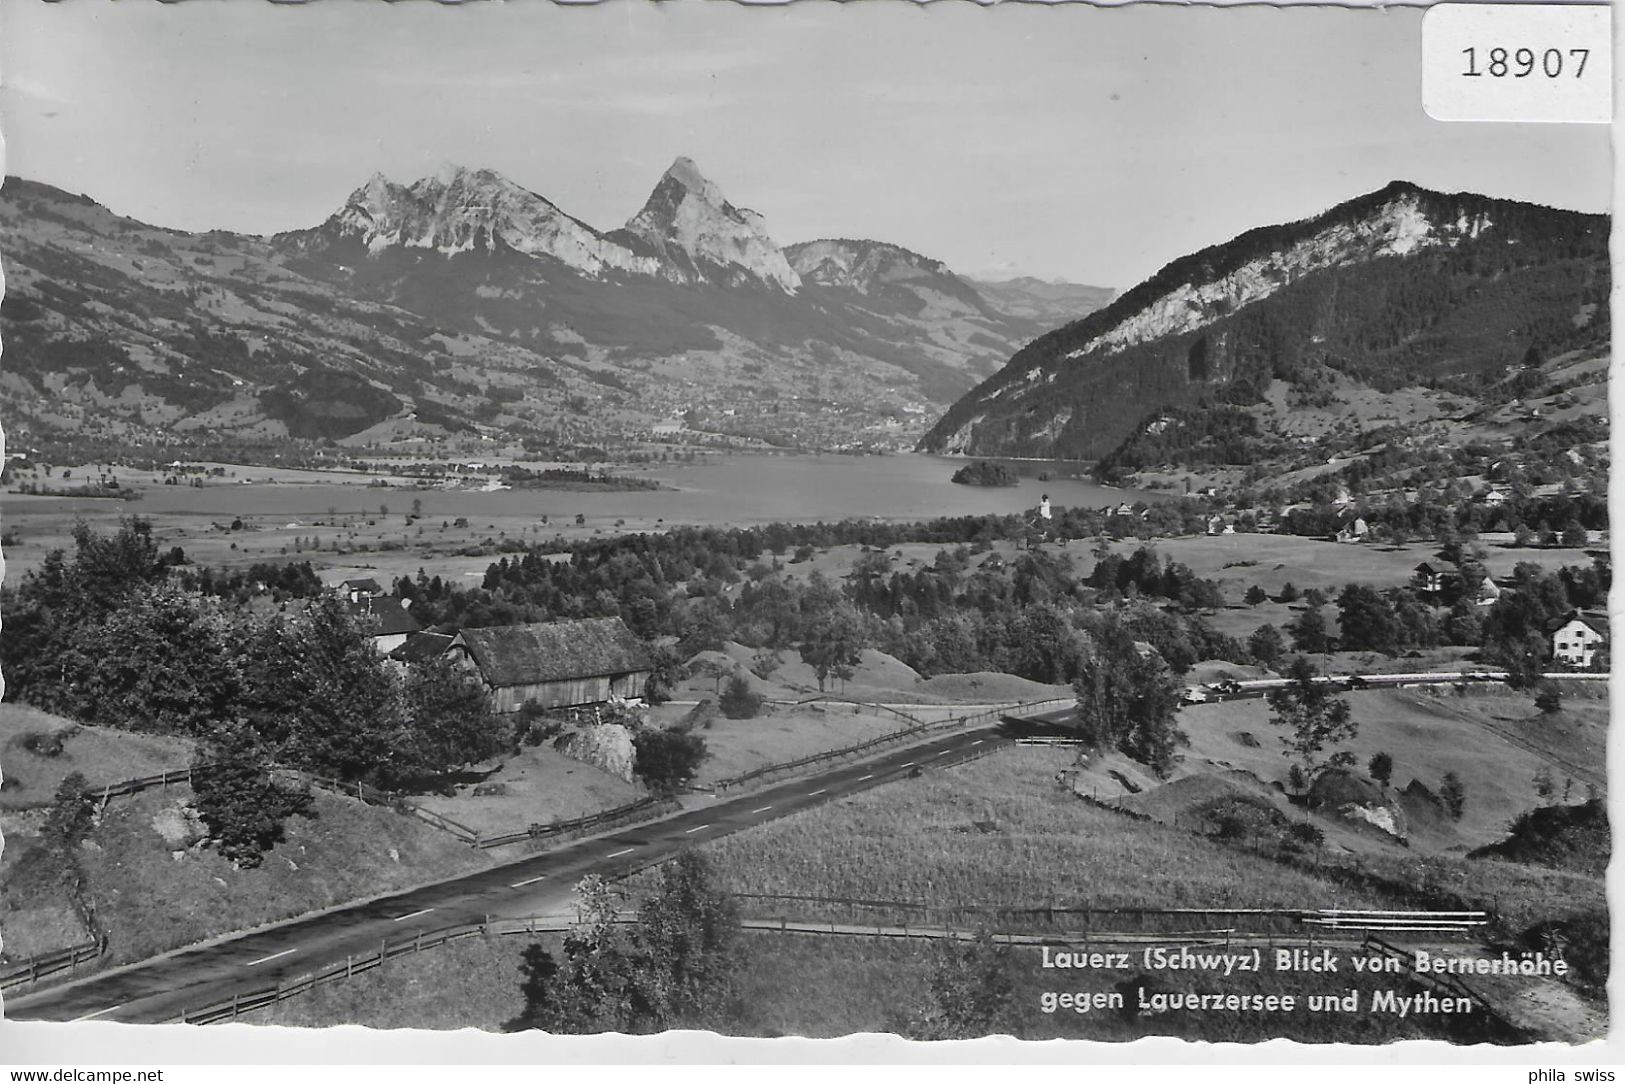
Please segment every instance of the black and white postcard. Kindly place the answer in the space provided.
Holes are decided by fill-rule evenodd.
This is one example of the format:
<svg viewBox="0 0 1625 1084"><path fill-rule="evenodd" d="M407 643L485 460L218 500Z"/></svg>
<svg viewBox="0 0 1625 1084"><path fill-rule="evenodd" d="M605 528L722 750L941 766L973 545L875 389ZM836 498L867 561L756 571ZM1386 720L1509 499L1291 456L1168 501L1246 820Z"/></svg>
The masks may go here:
<svg viewBox="0 0 1625 1084"><path fill-rule="evenodd" d="M0 633L0 988L9 1020L246 1029L480 1029L497 1045L540 1034L1063 1039L1087 1042L1585 1044L1608 1034L1611 153L1607 124L1436 121L1422 108L1422 8L878 3L137 4L8 4L0 40L3 629ZM1606 72L1606 50L1507 37L1457 48L1454 75L1517 92Z"/></svg>

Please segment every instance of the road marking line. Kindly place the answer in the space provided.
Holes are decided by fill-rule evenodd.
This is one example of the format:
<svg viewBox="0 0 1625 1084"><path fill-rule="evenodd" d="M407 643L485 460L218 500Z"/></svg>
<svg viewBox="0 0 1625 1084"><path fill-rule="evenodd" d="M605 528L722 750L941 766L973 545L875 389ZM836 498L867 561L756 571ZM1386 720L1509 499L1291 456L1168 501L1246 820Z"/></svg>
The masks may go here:
<svg viewBox="0 0 1625 1084"><path fill-rule="evenodd" d="M982 744L982 740L978 739L970 744L973 746Z"/></svg>
<svg viewBox="0 0 1625 1084"><path fill-rule="evenodd" d="M523 887L545 879L546 875L539 875L513 884L509 887L516 888Z"/></svg>
<svg viewBox="0 0 1625 1084"><path fill-rule="evenodd" d="M252 966L282 957L293 953L297 949L288 949L247 963L243 966Z"/></svg>
<svg viewBox="0 0 1625 1084"><path fill-rule="evenodd" d="M862 777L857 781L865 781L874 778L874 774L870 774Z"/></svg>
<svg viewBox="0 0 1625 1084"><path fill-rule="evenodd" d="M808 796L816 796L824 794L826 791L825 789L821 789L816 791L808 793Z"/></svg>
<svg viewBox="0 0 1625 1084"><path fill-rule="evenodd" d="M392 921L398 922L423 915L431 912L435 908L426 908L412 913L394 918Z"/></svg>
<svg viewBox="0 0 1625 1084"><path fill-rule="evenodd" d="M774 807L771 805L767 805L751 811L751 815L753 815L768 811Z"/></svg>
<svg viewBox="0 0 1625 1084"><path fill-rule="evenodd" d="M915 766L915 762L907 762L903 764L902 763L901 767L910 767Z"/></svg>
<svg viewBox="0 0 1625 1084"><path fill-rule="evenodd" d="M685 834L691 834L698 831L705 830L711 826L707 824L698 826L685 830Z"/></svg>
<svg viewBox="0 0 1625 1084"><path fill-rule="evenodd" d="M633 852L636 848L627 848L622 850L621 850L607 856L609 858L616 858Z"/></svg>
<svg viewBox="0 0 1625 1084"><path fill-rule="evenodd" d="M939 757L943 755L947 755L952 750L946 750L946 749L933 754Z"/></svg>
<svg viewBox="0 0 1625 1084"><path fill-rule="evenodd" d="M123 1004L111 1006L76 1018L70 1022L77 1022L92 1019L96 1017L123 1007Z"/></svg>

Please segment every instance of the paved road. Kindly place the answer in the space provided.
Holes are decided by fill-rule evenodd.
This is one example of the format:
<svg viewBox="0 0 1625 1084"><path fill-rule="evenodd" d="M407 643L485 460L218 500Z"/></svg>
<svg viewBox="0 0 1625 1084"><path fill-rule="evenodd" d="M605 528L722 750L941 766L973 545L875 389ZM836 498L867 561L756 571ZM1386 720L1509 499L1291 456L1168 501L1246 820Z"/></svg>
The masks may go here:
<svg viewBox="0 0 1625 1084"><path fill-rule="evenodd" d="M573 884L587 873L619 875L673 855L678 849L912 774L915 770L951 764L1007 743L994 725L946 735L867 760L733 798L692 797L689 809L677 815L578 842L449 881L226 938L29 995L6 997L3 1012L11 1019L74 1020L91 1018L128 1022L162 1022L249 989L263 988L323 966L376 950L383 939L397 941L418 932L495 917L513 917L569 911Z"/></svg>

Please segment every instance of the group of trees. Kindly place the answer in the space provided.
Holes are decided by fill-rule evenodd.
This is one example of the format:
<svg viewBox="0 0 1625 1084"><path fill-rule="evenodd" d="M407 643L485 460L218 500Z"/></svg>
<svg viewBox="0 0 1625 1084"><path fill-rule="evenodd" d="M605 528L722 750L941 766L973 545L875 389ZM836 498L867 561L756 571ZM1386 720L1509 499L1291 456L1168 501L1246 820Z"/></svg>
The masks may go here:
<svg viewBox="0 0 1625 1084"><path fill-rule="evenodd" d="M300 611L262 617L177 582L175 555L158 551L148 522L134 518L109 536L76 527L74 553L54 552L2 599L8 621L0 632L0 660L8 677L6 695L90 724L194 738L213 779L199 793L200 809L226 851L247 862L277 836L274 825L305 804L281 782L249 783L274 765L389 789L413 788L497 753L509 740L478 684L447 662L427 664L402 677L383 660L340 600L322 595Z"/></svg>
<svg viewBox="0 0 1625 1084"><path fill-rule="evenodd" d="M1182 690L1164 658L1152 645L1136 639L1131 629L1114 616L1108 616L1095 627L1092 644L1074 686L1078 695L1078 713L1087 738L1094 744L1114 747L1164 776L1173 768L1175 750L1182 736L1174 720Z"/></svg>
<svg viewBox="0 0 1625 1084"><path fill-rule="evenodd" d="M737 907L730 895L716 886L708 864L696 851L685 851L660 868L660 885L638 908L634 922L620 922L620 897L608 883L592 875L580 882L579 924L564 938L559 957L537 944L525 949L522 959L524 1009L508 1026L509 1031L540 1029L555 1033L600 1033L648 1034L673 1028L717 1027L731 1016L738 999L738 979L743 961Z"/></svg>

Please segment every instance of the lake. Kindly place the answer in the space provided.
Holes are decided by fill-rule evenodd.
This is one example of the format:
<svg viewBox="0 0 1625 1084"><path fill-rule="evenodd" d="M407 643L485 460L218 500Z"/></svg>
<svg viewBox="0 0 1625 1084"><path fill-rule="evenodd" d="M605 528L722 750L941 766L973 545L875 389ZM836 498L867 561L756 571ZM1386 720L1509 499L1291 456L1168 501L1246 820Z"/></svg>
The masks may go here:
<svg viewBox="0 0 1625 1084"><path fill-rule="evenodd" d="M578 513L599 524L624 518L630 524L741 524L871 517L908 521L944 516L1015 513L1034 508L1046 492L1054 505L1097 507L1152 496L1069 478L1025 478L1013 488L957 485L948 479L967 460L932 456L742 455L713 457L693 464L658 464L635 473L667 484L672 489L586 492L539 489L513 489L490 492L369 486L362 476L329 475L320 482L241 485L216 482L203 489L150 486L138 502L32 498L5 494L0 507L13 513L50 511L59 514L107 515L111 506L130 514L214 517L246 516L307 521L329 513L374 513L383 505L396 515L409 511L413 498L421 500L424 518L535 518L546 514L554 521L572 521Z"/></svg>

